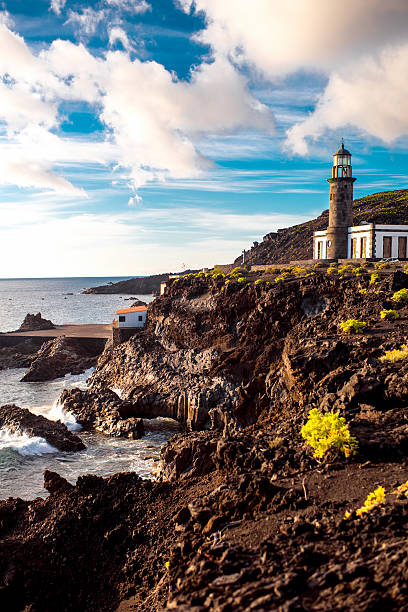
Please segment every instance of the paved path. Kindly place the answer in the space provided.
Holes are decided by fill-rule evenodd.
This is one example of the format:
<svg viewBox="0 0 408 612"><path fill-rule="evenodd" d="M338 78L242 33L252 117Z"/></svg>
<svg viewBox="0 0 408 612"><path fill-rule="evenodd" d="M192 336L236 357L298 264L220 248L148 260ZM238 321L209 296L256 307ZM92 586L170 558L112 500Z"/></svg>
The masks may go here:
<svg viewBox="0 0 408 612"><path fill-rule="evenodd" d="M56 326L56 329L46 330L11 332L3 335L5 336L20 337L45 337L53 338L61 336L81 338L111 338L112 334L112 324L68 324L66 325Z"/></svg>

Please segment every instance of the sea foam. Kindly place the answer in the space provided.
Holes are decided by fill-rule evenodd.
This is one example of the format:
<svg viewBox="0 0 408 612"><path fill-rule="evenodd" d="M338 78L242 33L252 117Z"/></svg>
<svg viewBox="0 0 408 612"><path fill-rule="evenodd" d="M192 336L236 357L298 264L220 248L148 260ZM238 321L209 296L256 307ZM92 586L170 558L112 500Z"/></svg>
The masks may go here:
<svg viewBox="0 0 408 612"><path fill-rule="evenodd" d="M0 430L0 450L9 449L16 451L22 456L33 455L40 455L59 452L58 450L48 443L44 438L38 437L31 437L24 433L15 433L5 429Z"/></svg>

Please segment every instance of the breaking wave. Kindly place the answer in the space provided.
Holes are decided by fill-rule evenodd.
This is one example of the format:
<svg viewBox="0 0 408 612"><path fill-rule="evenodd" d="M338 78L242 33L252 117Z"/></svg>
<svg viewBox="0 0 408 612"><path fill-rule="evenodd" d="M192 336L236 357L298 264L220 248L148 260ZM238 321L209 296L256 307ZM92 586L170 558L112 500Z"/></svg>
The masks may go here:
<svg viewBox="0 0 408 612"><path fill-rule="evenodd" d="M36 455L40 455L59 452L58 450L48 443L44 438L38 437L31 437L24 433L17 433L11 432L6 429L0 430L0 452L4 450L9 449L18 452L21 456Z"/></svg>
<svg viewBox="0 0 408 612"><path fill-rule="evenodd" d="M64 405L60 403L58 398L50 408L45 408L40 411L35 411L36 413L41 415L53 421L60 421L67 426L68 429L72 431L78 431L82 429L82 427L76 420L75 416L70 412L64 409Z"/></svg>

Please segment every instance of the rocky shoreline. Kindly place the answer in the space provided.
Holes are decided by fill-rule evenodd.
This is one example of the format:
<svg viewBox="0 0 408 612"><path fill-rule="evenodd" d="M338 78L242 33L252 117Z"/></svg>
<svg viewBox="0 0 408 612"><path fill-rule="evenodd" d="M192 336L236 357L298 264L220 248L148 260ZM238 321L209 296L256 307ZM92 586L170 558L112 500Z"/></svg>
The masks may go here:
<svg viewBox="0 0 408 612"><path fill-rule="evenodd" d="M265 275L237 273L226 278L220 273L189 275L177 281L151 305L145 330L117 347L107 345L90 380L89 391L67 391L61 400L87 427L106 427L106 433L156 415L175 417L185 428L163 447L160 480L143 480L133 473L123 473L107 478L84 476L73 487L57 474L44 475L50 497L27 502L15 498L0 502L0 602L6 610L54 611L93 610L112 612L174 610L184 611L301 610L405 610L407 598L407 563L406 547L408 458L408 360L381 360L385 353L405 344L408 332L408 300L392 301L394 293L408 288L408 275L392 266L381 270L351 267L342 270L310 269ZM318 460L300 433L312 407L341 413L358 444L358 454L347 457L335 450ZM380 501L361 514L355 512L379 486L385 489ZM342 334L338 324L351 320L363 322L362 334ZM382 319L379 312L394 309L398 316ZM112 389L121 389L120 398Z"/></svg>

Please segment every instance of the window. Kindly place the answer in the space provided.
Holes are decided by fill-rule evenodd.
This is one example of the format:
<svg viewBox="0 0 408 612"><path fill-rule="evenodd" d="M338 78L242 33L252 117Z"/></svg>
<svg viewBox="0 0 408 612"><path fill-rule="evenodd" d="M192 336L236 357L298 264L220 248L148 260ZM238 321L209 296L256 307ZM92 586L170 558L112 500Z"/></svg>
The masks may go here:
<svg viewBox="0 0 408 612"><path fill-rule="evenodd" d="M139 315L138 317L138 321L140 322L143 321L143 315Z"/></svg>
<svg viewBox="0 0 408 612"><path fill-rule="evenodd" d="M126 321L126 317L124 315L120 315L119 318L119 322L124 322Z"/></svg>
<svg viewBox="0 0 408 612"><path fill-rule="evenodd" d="M357 240L358 239L354 238L351 241L351 258L356 258L356 254Z"/></svg>
<svg viewBox="0 0 408 612"><path fill-rule="evenodd" d="M317 246L317 259L322 259L323 257L323 241L318 241Z"/></svg>

